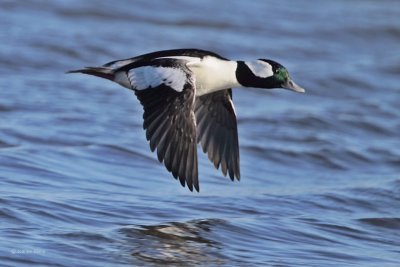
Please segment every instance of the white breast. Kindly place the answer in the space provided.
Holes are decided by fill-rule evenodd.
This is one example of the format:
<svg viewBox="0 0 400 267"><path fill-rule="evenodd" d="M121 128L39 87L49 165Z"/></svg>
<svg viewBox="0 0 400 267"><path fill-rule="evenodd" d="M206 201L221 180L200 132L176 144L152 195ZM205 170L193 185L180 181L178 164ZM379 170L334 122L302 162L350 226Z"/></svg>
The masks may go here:
<svg viewBox="0 0 400 267"><path fill-rule="evenodd" d="M209 56L203 58L200 62L189 62L187 65L194 74L196 79L196 95L198 96L220 90L235 87L242 86L237 82L236 74L237 62L233 61L224 60Z"/></svg>

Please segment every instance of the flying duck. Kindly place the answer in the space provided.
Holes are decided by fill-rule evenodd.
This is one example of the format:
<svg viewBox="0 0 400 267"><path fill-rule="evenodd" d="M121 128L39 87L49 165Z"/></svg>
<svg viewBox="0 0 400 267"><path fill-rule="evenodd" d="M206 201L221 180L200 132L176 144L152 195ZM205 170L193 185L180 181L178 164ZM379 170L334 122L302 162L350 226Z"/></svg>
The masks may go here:
<svg viewBox="0 0 400 267"><path fill-rule="evenodd" d="M174 49L145 54L131 58L109 62L99 67L87 67L83 69L73 70L67 73L82 73L96 76L110 80L134 91L144 110L143 119L143 127L146 131L146 137L150 144L151 152L157 150L158 161L164 162L166 168L183 186L187 185L190 191L199 191L197 143L201 143L202 148L216 168L220 167L224 176L228 174L232 181L235 179L240 180L239 147L236 114L232 99L232 87L250 87L266 89L283 88L302 93L306 91L293 82L286 68L274 61L267 59L261 59L250 61L232 61L212 52L196 49Z"/></svg>

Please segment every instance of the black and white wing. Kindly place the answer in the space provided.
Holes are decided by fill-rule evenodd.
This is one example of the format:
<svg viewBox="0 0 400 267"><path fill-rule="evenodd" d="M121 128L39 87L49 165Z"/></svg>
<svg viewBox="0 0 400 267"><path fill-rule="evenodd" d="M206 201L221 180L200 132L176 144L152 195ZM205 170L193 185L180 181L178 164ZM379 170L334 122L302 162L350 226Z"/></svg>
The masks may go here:
<svg viewBox="0 0 400 267"><path fill-rule="evenodd" d="M225 90L219 91L197 97L195 103L195 112L197 124L197 134L198 142L201 142L203 151L208 154L208 157L214 164L217 169L221 166L222 172L226 176L228 172L232 181L236 177L240 181L240 165L237 125L235 111L232 100L232 92L230 88Z"/></svg>
<svg viewBox="0 0 400 267"><path fill-rule="evenodd" d="M178 177L183 187L187 184L188 188L192 191L193 187L199 192L196 132L196 125L194 113L195 85L194 79L192 73L186 66L184 61L173 59L158 59L146 63L146 65L135 67L127 70L127 76L137 97L143 106L144 110L143 116L144 120L143 126L146 131L146 137L150 144L151 151L157 150L157 155L160 162L164 161L167 170L171 172L177 180Z"/></svg>

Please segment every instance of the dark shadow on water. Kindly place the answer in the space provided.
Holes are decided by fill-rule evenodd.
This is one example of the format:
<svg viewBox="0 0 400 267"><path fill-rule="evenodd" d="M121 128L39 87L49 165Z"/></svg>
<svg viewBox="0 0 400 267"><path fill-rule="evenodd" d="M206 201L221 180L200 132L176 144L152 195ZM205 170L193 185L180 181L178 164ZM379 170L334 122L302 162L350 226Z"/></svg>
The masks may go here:
<svg viewBox="0 0 400 267"><path fill-rule="evenodd" d="M212 239L213 233L213 228L226 224L225 220L215 219L202 219L200 220L194 220L182 223L176 222L150 226L141 226L133 228L123 228L119 230L120 234L124 235L126 240L124 246L126 246L135 263L162 265L165 266L165 264L177 266L206 265L221 265L227 262L225 257L221 254L222 244Z"/></svg>

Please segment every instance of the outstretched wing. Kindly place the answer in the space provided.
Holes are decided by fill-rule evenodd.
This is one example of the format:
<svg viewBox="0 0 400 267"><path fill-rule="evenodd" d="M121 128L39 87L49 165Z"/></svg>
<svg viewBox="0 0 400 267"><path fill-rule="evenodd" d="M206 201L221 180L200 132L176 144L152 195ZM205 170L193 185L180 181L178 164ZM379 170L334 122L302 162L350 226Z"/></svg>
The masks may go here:
<svg viewBox="0 0 400 267"><path fill-rule="evenodd" d="M226 176L228 172L232 181L236 177L240 181L240 165L238 137L236 116L232 100L232 92L230 88L225 90L219 91L197 97L195 103L195 112L197 124L197 141L201 143L203 151L208 154L208 157L214 164L217 169L221 166L222 172Z"/></svg>
<svg viewBox="0 0 400 267"><path fill-rule="evenodd" d="M199 192L196 132L196 126L194 112L195 84L192 74L183 61L174 59L161 59L152 61L144 66L137 67L127 70L127 76L137 97L144 108L144 122L143 126L146 131L146 137L150 144L151 151L157 150L157 154L159 161L164 163L168 171L170 171L177 180L178 177L183 187L187 184L188 188L192 191L193 187Z"/></svg>

